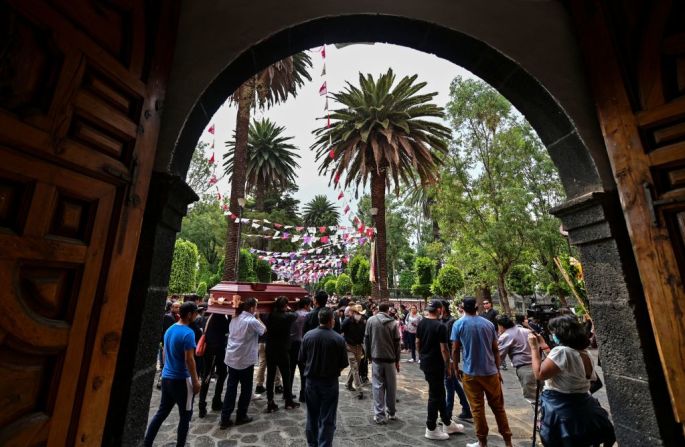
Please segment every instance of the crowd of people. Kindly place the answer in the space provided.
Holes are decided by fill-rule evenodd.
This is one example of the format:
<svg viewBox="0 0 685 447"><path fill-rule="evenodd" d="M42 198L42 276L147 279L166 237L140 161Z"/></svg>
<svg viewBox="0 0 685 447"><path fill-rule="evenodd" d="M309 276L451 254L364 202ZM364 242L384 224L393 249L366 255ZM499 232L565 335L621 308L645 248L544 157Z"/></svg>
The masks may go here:
<svg viewBox="0 0 685 447"><path fill-rule="evenodd" d="M398 418L397 381L403 349L410 363L417 362L428 386L424 437L433 440L448 440L451 435L464 432L463 421L473 422L478 440L466 447L487 446L489 429L485 414L485 401L495 415L496 426L507 447L513 444L505 407L501 371L508 356L520 384L522 395L536 409L540 408L539 436L544 446L580 446L613 445L615 438L609 416L590 392L597 378L591 358L586 350L593 340L587 322L582 323L573 315L565 314L544 322L535 322L522 315L499 315L488 300L479 315L476 300L469 297L457 304L446 300L434 299L420 312L416 305L395 307L387 302L358 301L349 297L331 298L323 291L297 301L292 309L286 297L277 297L269 314L259 315L255 298L241 298L234 317L203 312L207 305L194 299L168 303L163 320L164 333L160 351L161 372L157 387L161 389L160 407L150 421L145 437L145 446L151 446L160 427L175 405L179 407L177 445L185 446L195 395L199 393L198 418L206 417L210 383L216 381L210 410L220 412L220 430L254 421L249 412L251 401L266 398L266 413L280 410L274 395L282 393L284 410L293 411L306 406L306 437L309 446L331 447L336 427L340 374L349 367L344 384L360 401L365 399L364 389L370 382L374 423L382 426ZM455 393L462 410L453 416ZM294 393L295 370L299 371L298 394Z"/></svg>

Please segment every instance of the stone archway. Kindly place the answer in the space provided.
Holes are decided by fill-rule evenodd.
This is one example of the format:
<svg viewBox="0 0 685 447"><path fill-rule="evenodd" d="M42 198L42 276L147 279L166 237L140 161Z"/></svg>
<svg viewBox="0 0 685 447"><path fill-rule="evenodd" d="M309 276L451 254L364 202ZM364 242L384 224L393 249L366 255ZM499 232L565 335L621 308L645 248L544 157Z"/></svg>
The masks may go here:
<svg viewBox="0 0 685 447"><path fill-rule="evenodd" d="M217 72L204 75L213 78L192 101L192 107L184 109L189 99L169 99L165 105L172 115L165 118L144 224L142 239L130 302L141 301L143 307L129 306L122 343L117 372L111 400L106 439L127 444L139 438L144 430L154 368L150 370L157 333L142 328L156 327L167 280L174 238L188 203L194 201L194 195L183 181L197 140L213 114L232 91L253 73L288 55L326 43L343 42L385 41L432 53L468 69L495 87L523 113L542 139L559 171L569 202L555 211L570 232L572 242L580 247L586 269L590 300L608 293L620 304L614 309L617 313L604 312L596 317L598 327L606 329L600 336L607 386L621 445L642 445L662 436L659 422L668 415L653 404L667 396L658 362L641 286L611 175L591 109L575 103L573 118L556 95L519 63L484 41L446 27L419 20L390 15L355 14L313 19L298 24L286 23L279 31L251 44L249 48L230 60ZM583 84L570 82L566 87L558 86L561 93L586 96ZM629 376L640 385L634 389L624 389L617 378ZM607 336L618 323L623 340ZM638 437L632 430L638 412L642 432ZM174 64L187 64L192 61L178 60ZM171 92L175 91L172 74ZM178 37L183 46L183 32ZM624 339L632 341L627 347Z"/></svg>

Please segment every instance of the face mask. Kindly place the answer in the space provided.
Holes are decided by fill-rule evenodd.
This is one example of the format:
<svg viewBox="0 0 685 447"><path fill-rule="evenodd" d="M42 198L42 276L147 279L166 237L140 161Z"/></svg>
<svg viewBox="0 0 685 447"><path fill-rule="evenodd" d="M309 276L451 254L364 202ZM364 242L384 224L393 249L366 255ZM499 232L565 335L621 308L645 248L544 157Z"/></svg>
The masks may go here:
<svg viewBox="0 0 685 447"><path fill-rule="evenodd" d="M559 345L561 344L559 339L558 339L557 335L553 333L552 335L552 339L555 344Z"/></svg>
<svg viewBox="0 0 685 447"><path fill-rule="evenodd" d="M360 321L361 319L361 315L359 314L355 314L354 316L354 320L356 321Z"/></svg>

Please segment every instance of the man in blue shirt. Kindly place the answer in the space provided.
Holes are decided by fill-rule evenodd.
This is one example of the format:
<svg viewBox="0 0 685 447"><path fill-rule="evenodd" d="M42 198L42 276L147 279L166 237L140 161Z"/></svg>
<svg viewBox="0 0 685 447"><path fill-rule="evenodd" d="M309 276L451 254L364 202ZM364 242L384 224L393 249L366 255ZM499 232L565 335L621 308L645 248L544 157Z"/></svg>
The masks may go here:
<svg viewBox="0 0 685 447"><path fill-rule="evenodd" d="M185 444L192 412L193 399L200 389L200 383L197 375L195 361L195 335L190 326L198 315L198 308L194 302L185 302L180 306L179 313L180 317L179 321L168 328L164 335L164 367L162 371L162 391L159 409L150 422L145 437L144 443L145 447L151 447L161 425L168 416L175 405L179 407L179 420L177 432L177 446L184 446Z"/></svg>
<svg viewBox="0 0 685 447"><path fill-rule="evenodd" d="M478 442L467 444L467 447L487 447L488 424L485 417L484 404L484 394L495 416L499 431L503 438L507 447L512 447L511 439L512 435L504 407L504 401L499 371L500 361L498 346L498 337L494 324L482 317L476 315L477 307L475 298L466 298L463 302L465 315L453 325L451 334L453 363L459 365L462 347L464 351L463 372L458 369L458 373L462 378L465 392L468 398L474 420Z"/></svg>

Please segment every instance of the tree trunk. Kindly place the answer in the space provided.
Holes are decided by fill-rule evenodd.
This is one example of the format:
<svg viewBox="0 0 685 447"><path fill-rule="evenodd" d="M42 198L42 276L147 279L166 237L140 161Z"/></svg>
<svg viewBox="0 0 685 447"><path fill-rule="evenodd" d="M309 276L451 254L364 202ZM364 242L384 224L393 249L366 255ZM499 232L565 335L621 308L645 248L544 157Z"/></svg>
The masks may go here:
<svg viewBox="0 0 685 447"><path fill-rule="evenodd" d="M247 82L240 87L238 97L238 107L236 127L236 142L234 154L233 171L231 182L231 193L229 205L231 212L238 216L240 210L237 199L245 197L247 151L248 133L251 111L251 107L254 95L254 88L251 82ZM236 262L239 250L238 241L239 224L232 222L229 217L227 233L224 270L222 280L227 281L236 281Z"/></svg>
<svg viewBox="0 0 685 447"><path fill-rule="evenodd" d="M506 289L505 282L505 274L498 274L498 289L500 298L500 302L505 313L510 316L512 315L511 309L509 304L508 293Z"/></svg>
<svg viewBox="0 0 685 447"><path fill-rule="evenodd" d="M483 312L483 301L487 300L492 303L491 292L489 285L485 284L486 285L481 285L476 287L475 291L477 307L479 312Z"/></svg>
<svg viewBox="0 0 685 447"><path fill-rule="evenodd" d="M255 194L255 209L260 212L265 212L265 186L262 180L256 185Z"/></svg>
<svg viewBox="0 0 685 447"><path fill-rule="evenodd" d="M381 301L385 301L389 299L388 286L386 248L385 194L386 186L386 174L384 170L381 174L374 172L371 178L371 197L372 207L378 209L375 219L375 225L377 229L375 251L375 258L377 270L377 282L373 290L373 297Z"/></svg>

